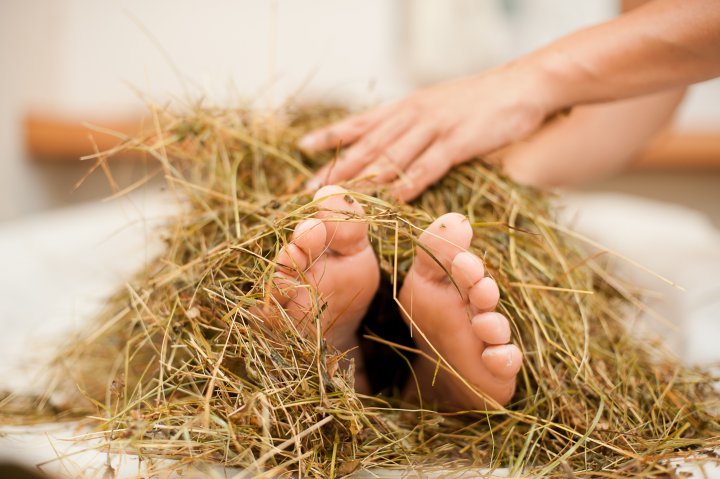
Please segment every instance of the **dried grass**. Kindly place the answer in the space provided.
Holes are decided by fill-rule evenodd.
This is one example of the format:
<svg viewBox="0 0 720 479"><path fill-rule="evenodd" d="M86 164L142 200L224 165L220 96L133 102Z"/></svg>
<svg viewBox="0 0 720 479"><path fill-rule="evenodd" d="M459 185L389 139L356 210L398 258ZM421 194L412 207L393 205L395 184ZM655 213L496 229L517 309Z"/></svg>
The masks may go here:
<svg viewBox="0 0 720 479"><path fill-rule="evenodd" d="M56 366L60 379L45 398L23 406L25 419L89 416L108 449L136 453L144 458L177 459L174 468L200 462L243 468L249 477L295 474L314 477L340 477L360 468L423 466L509 468L511 473L547 477L671 477L669 459L720 445L720 427L713 378L703 371L684 368L657 342L633 339L625 326L638 313L639 297L606 268L608 253L594 249L576 233L557 223L546 195L512 182L479 160L457 168L410 206L397 204L386 196L354 195L367 209L373 243L390 292L403 281L421 228L443 212L454 211L468 215L475 231L474 246L501 287L500 311L511 318L514 337L526 356L516 395L507 410L445 414L402 403L396 396L361 396L353 390L352 371L339 367L340 355L320 341L301 336L287 317L283 327L265 325L249 309L267 297L265 286L274 269L273 259L296 224L314 213L310 194L301 187L317 165L333 159L333 154L306 157L295 147L297 139L311 128L343 116L342 109L288 107L270 117L244 110L220 110L198 107L179 114L153 108L153 130L91 159L101 166L115 153L132 149L157 160L170 188L177 192L186 206L166 227L167 250L132 284L109 301L107 310L60 353ZM412 349L383 337L383 328L395 315L392 298L373 307L373 316L385 318L366 333L375 351L382 348L402 364L412 361ZM6 422L20 417L12 396L1 404ZM58 404L58 392L77 392Z"/></svg>

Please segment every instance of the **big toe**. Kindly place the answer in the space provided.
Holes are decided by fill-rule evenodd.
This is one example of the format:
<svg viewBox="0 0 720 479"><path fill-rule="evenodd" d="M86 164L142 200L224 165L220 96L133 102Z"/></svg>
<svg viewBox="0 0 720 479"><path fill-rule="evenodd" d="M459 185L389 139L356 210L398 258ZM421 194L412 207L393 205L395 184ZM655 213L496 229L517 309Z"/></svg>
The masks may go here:
<svg viewBox="0 0 720 479"><path fill-rule="evenodd" d="M471 225L466 217L457 213L447 213L436 219L419 237L414 267L416 273L429 279L440 280L447 278L452 268L453 259L460 253L468 249L472 239L473 233Z"/></svg>
<svg viewBox="0 0 720 479"><path fill-rule="evenodd" d="M326 244L329 249L340 255L353 255L368 246L368 222L366 221L363 207L346 189L335 185L327 185L317 191L314 197L319 210L316 217L321 219L325 225L326 231Z"/></svg>

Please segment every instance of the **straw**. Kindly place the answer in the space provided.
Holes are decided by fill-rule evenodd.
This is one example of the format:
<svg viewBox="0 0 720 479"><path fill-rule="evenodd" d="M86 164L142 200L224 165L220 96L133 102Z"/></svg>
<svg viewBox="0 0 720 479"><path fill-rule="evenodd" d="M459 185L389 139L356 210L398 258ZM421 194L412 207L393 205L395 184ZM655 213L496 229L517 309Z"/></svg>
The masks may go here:
<svg viewBox="0 0 720 479"><path fill-rule="evenodd" d="M617 280L597 246L556 221L549 195L517 185L480 159L458 167L410 205L400 204L381 192L373 197L359 182L345 185L366 210L371 240L382 268L384 301L378 300L360 333L375 351L384 351L413 381L409 366L418 354L411 343L383 336L399 318L394 296L411 264L420 232L436 217L451 210L468 216L476 233L472 246L502 290L498 310L511 319L513 336L525 355L516 394L506 409L492 411L440 412L403 401L396 393L402 385L392 383L382 396L363 396L354 391L352 367L327 343L304 333L283 313L272 321L258 315L256 307L270 300L266 286L275 269L274 259L296 225L316 212L309 192L301 189L313 170L334 158L335 152L307 157L295 145L303 133L346 115L342 108L288 106L269 115L251 111L198 107L180 112L152 107L155 128L125 142L121 147L91 160L104 163L120 151L138 151L158 160L169 186L187 206L164 227L167 250L107 303L107 310L62 349L53 367L58 374L45 398L34 401L8 396L1 404L3 421L34 421L85 417L102 439L102 450L129 452L147 458L176 459L182 464L210 463L242 468L249 477L263 474L337 478L363 468L509 468L512 474L539 477L673 477L671 461L720 446L717 393L710 373L685 367L656 340L634 338L628 326L639 313L640 295ZM444 374L452 374L453 366L442 360L437 364Z"/></svg>

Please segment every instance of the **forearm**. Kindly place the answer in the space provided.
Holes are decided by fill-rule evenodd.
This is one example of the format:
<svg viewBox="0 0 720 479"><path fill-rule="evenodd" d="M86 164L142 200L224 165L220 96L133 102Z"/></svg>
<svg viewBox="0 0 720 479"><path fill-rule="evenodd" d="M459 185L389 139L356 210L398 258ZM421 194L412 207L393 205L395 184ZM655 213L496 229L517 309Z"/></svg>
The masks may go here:
<svg viewBox="0 0 720 479"><path fill-rule="evenodd" d="M538 130L554 113L572 106L624 99L679 88L720 74L720 0L655 0L605 24L578 32L504 66L466 78L440 84L418 91L399 101L387 104L310 133L301 140L301 147L310 152L342 147L347 147L338 158L318 171L307 187L315 187L352 178L363 178L378 184L389 184L390 192L403 200L411 200L444 175L452 166L489 153L522 140ZM583 127L583 133L602 131L595 128L616 123L614 115L601 115L607 122ZM638 130L628 139L628 144L638 144L645 132ZM628 8L642 0L626 0Z"/></svg>
<svg viewBox="0 0 720 479"><path fill-rule="evenodd" d="M542 87L538 94L546 98L546 109L551 112L575 105L617 100L684 86L720 75L720 3L716 0L656 0L606 23L571 34L517 61L518 67L537 76Z"/></svg>

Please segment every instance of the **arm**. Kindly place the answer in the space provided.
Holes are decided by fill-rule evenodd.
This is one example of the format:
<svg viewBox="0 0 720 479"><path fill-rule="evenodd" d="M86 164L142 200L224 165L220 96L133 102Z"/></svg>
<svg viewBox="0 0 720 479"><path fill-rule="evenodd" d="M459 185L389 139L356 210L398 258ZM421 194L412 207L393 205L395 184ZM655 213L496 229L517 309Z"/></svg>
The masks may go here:
<svg viewBox="0 0 720 479"><path fill-rule="evenodd" d="M552 111L579 104L617 100L685 86L720 75L720 2L713 0L655 0L610 21L567 36L529 55L525 60L544 75L551 100L548 109Z"/></svg>
<svg viewBox="0 0 720 479"><path fill-rule="evenodd" d="M350 145L338 160L320 170L310 187L355 177L368 177L379 183L390 183L391 191L405 200L412 199L441 177L454 165L513 143L528 136L542 126L547 117L566 107L632 97L692 83L720 74L720 3L715 0L657 0L609 22L575 33L511 63L478 75L434 86L414 93L396 103L382 106L312 133L303 139L300 146L310 151Z"/></svg>
<svg viewBox="0 0 720 479"><path fill-rule="evenodd" d="M683 87L648 95L604 104L584 105L574 109L569 116L559 118L544 127L527 139L512 146L502 156L503 170L520 183L546 187L571 185L594 180L621 170L646 147L647 143L663 128L667 125L686 92ZM623 0L621 9L626 12L648 2L648 0Z"/></svg>

